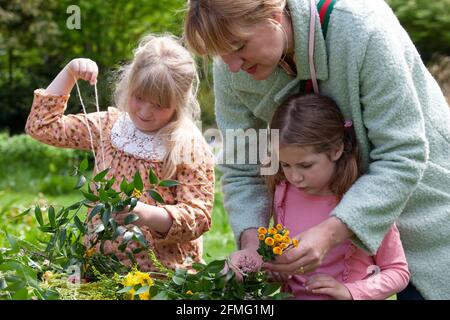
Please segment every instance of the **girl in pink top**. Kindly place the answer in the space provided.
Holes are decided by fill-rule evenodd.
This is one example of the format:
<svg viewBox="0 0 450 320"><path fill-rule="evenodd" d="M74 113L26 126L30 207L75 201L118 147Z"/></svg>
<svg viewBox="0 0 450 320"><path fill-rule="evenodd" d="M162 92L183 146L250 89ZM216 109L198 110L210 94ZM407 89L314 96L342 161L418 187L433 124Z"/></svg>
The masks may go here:
<svg viewBox="0 0 450 320"><path fill-rule="evenodd" d="M276 221L290 230L290 234L301 240L300 235L312 227L319 224L328 218L330 213L360 175L360 159L358 146L351 121L345 121L335 102L325 96L308 95L290 97L276 112L271 123L271 129L279 129L280 142L278 155L280 164L280 168L277 174L267 178L267 183L273 198L273 214ZM384 299L404 289L408 283L410 274L397 227L393 225L386 235L376 255L372 257L348 240L343 242L328 253L320 266L312 273L300 266L296 274L288 275L277 272L277 264L265 263L265 267L277 281L284 281L284 291L291 292L296 299Z"/></svg>

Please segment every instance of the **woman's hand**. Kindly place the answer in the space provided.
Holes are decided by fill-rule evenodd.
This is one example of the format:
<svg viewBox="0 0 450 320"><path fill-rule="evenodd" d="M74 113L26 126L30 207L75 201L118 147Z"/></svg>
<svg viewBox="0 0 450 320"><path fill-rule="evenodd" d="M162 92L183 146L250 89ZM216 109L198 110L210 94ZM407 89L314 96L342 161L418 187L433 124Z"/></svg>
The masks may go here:
<svg viewBox="0 0 450 320"><path fill-rule="evenodd" d="M266 270L266 273L268 277L268 280L273 282L284 283L288 281L292 276L287 274L277 272Z"/></svg>
<svg viewBox="0 0 450 320"><path fill-rule="evenodd" d="M71 61L67 64L66 68L69 74L77 80L80 79L90 82L91 85L95 85L97 81L98 72L98 68L97 64L93 61L89 59L85 58L76 58Z"/></svg>
<svg viewBox="0 0 450 320"><path fill-rule="evenodd" d="M314 275L306 282L305 287L306 291L315 294L322 294L329 295L337 300L353 300L352 296L350 292L345 285L338 281L334 278L328 275Z"/></svg>
<svg viewBox="0 0 450 320"><path fill-rule="evenodd" d="M322 223L314 227L295 237L299 240L299 246L288 250L281 256L277 257L274 263L265 263L263 268L278 272L290 274L303 274L311 272L317 269L322 263L327 253L335 246L352 235L351 231L337 218L331 217Z"/></svg>

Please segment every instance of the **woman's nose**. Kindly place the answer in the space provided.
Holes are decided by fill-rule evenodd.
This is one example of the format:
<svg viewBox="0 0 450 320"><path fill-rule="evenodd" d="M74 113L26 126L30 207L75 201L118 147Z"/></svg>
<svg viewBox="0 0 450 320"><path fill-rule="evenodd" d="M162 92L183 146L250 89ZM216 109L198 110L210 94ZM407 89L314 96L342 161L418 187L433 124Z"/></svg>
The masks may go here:
<svg viewBox="0 0 450 320"><path fill-rule="evenodd" d="M236 54L232 53L232 54L223 55L221 56L223 61L228 65L230 71L234 73L239 71L241 68L244 62L244 60Z"/></svg>

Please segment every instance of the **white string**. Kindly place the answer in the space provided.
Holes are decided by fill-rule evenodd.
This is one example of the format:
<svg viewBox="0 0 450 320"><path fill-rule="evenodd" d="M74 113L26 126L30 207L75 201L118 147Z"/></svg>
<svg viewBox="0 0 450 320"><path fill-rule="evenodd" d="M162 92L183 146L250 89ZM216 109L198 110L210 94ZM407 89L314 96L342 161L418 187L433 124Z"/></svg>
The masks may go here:
<svg viewBox="0 0 450 320"><path fill-rule="evenodd" d="M100 140L102 156L103 169L102 170L106 169L105 166L106 166L105 159L104 147L102 135L102 129L101 120L99 116L98 118L98 123L100 131ZM96 103L96 109L99 114L100 114L98 98L97 86L95 82L94 88Z"/></svg>
<svg viewBox="0 0 450 320"><path fill-rule="evenodd" d="M314 62L315 30L315 20L317 11L316 9L316 5L314 0L310 0L310 22L309 45L309 62L310 72L313 88L315 93L319 95L319 92L315 69Z"/></svg>
<svg viewBox="0 0 450 320"><path fill-rule="evenodd" d="M90 128L88 121L86 109L84 104L82 98L77 80L75 78L75 83L77 88L78 94L82 107L83 108L84 116L90 139L91 147L94 158L94 164L98 172L98 168L96 154L94 149L93 140L92 134Z"/></svg>

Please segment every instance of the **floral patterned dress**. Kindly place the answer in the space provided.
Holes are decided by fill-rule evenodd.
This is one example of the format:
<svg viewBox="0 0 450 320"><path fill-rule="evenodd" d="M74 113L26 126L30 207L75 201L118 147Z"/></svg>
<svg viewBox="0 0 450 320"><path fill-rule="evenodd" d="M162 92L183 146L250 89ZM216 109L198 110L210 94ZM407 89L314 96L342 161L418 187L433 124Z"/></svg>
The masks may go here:
<svg viewBox="0 0 450 320"><path fill-rule="evenodd" d="M161 137L144 133L135 128L127 113L111 107L105 112L72 115L64 115L69 95L61 96L48 94L42 89L36 89L34 95L34 99L31 111L26 124L26 132L34 138L44 143L58 147L89 150L93 147L99 163L99 168L95 168L93 174L104 168L110 168L107 178L115 177L114 189L119 190L123 176L130 182L137 171L141 174L145 189L149 189L148 172L151 167L160 179L165 149L165 144ZM155 189L162 195L165 204L156 203L149 195L143 194L139 200L147 204L164 208L173 220L173 224L165 235L158 234L148 227L141 227L146 239L160 261L168 268L190 268L192 262L202 262L202 234L211 228L211 215L214 198L214 160L208 151L207 143L203 140L196 144L204 156L201 161L190 164L178 164L176 174L171 178L179 181L180 185L168 188L159 187ZM125 253L117 249L122 240L120 236L114 243L108 243L107 252L113 252L125 265L132 265ZM135 255L141 271L155 271L145 251ZM128 251L138 246L136 243L130 243ZM86 124L86 118L89 124L90 134Z"/></svg>

